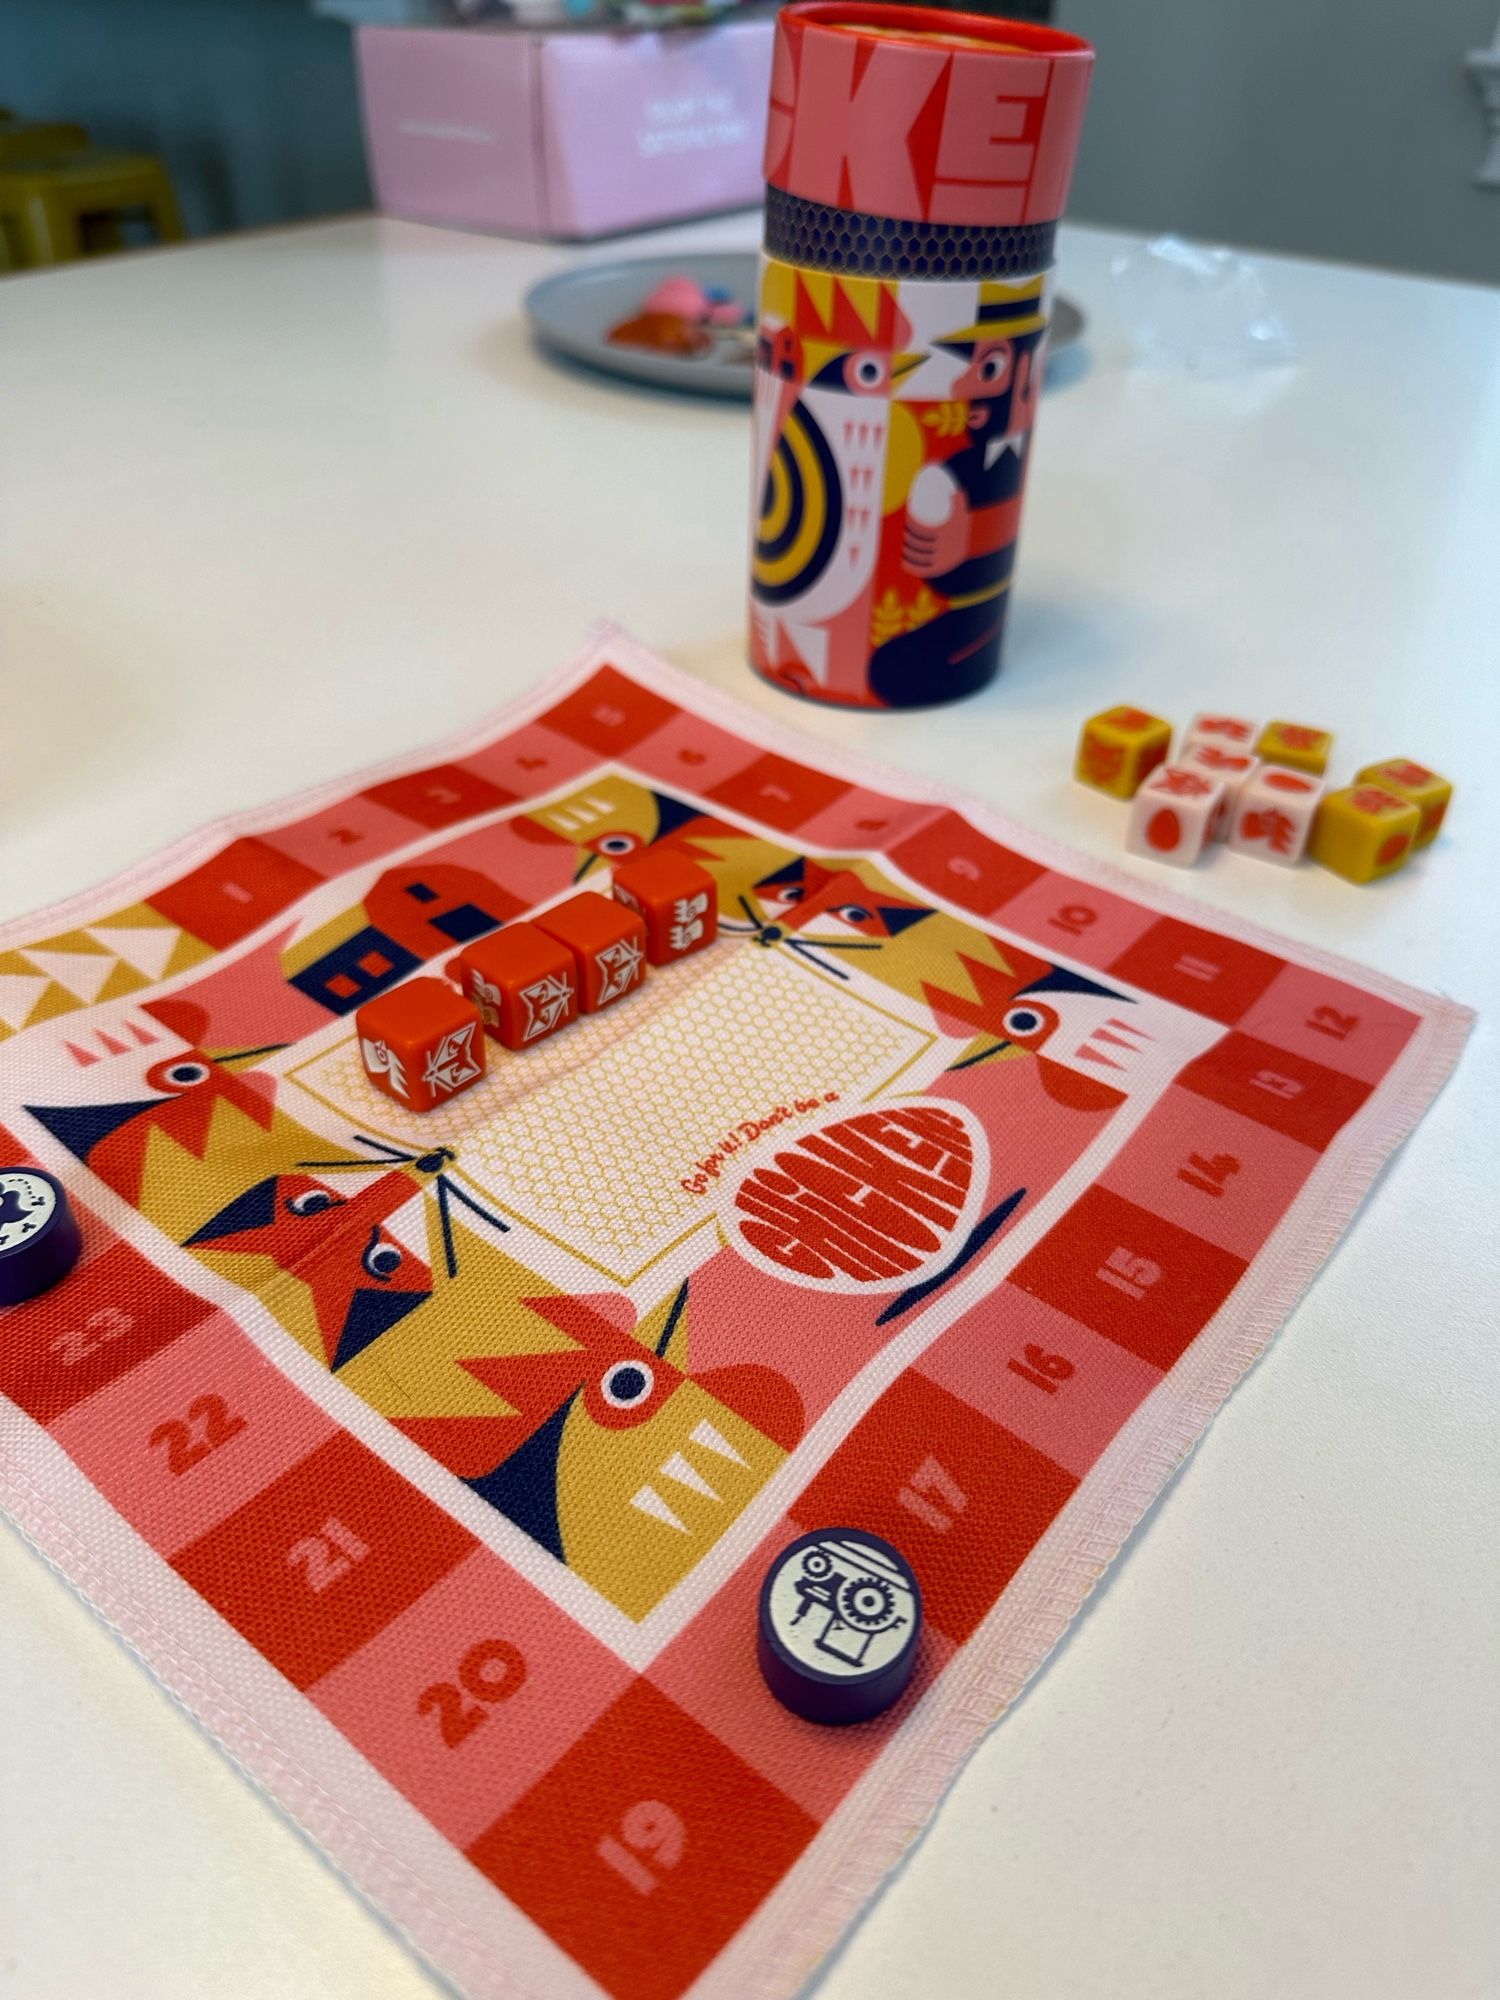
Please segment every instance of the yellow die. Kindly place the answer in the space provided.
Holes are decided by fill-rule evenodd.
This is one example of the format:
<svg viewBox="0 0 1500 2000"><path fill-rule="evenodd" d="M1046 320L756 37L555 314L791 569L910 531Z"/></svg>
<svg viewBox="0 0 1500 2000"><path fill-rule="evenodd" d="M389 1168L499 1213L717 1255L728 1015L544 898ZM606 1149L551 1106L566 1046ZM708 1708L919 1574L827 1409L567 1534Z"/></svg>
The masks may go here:
<svg viewBox="0 0 1500 2000"><path fill-rule="evenodd" d="M1082 729L1075 764L1076 779L1119 798L1131 799L1148 774L1166 760L1171 738L1171 725L1166 721L1130 705L1119 705L1089 719Z"/></svg>
<svg viewBox="0 0 1500 2000"><path fill-rule="evenodd" d="M1326 795L1319 808L1307 849L1309 856L1326 868L1354 882L1363 884L1398 871L1410 857L1420 825L1419 807L1377 784L1357 784Z"/></svg>
<svg viewBox="0 0 1500 2000"><path fill-rule="evenodd" d="M1357 782L1371 781L1417 806L1420 814L1420 827L1413 844L1421 848L1436 838L1452 796L1452 784L1435 772L1408 759L1398 758L1367 766L1357 774Z"/></svg>
<svg viewBox="0 0 1500 2000"><path fill-rule="evenodd" d="M1294 768L1319 776L1325 774L1333 742L1332 733L1290 722L1274 720L1266 724L1256 745L1256 754L1267 763Z"/></svg>

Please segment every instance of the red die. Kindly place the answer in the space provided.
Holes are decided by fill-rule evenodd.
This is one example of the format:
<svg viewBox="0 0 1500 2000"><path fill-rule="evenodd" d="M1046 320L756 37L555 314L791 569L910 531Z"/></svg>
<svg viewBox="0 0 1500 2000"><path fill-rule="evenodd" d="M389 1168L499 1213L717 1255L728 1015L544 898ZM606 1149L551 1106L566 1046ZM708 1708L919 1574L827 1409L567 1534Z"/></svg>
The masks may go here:
<svg viewBox="0 0 1500 2000"><path fill-rule="evenodd" d="M486 1055L479 1017L473 1005L441 979L419 976L379 996L357 1009L355 1020L365 1072L375 1086L411 1110L424 1111L462 1092L485 1075Z"/></svg>
<svg viewBox="0 0 1500 2000"><path fill-rule="evenodd" d="M712 875L684 854L669 850L649 850L613 869L613 893L616 899L642 916L646 927L648 957L652 966L664 966L706 947L716 939L718 922L717 887Z"/></svg>
<svg viewBox="0 0 1500 2000"><path fill-rule="evenodd" d="M536 927L567 947L576 961L580 982L579 1010L589 1014L610 1005L643 983L646 975L646 927L642 917L602 894L584 892L535 917Z"/></svg>
<svg viewBox="0 0 1500 2000"><path fill-rule="evenodd" d="M569 1024L578 1016L578 969L571 948L532 924L526 921L507 926L469 944L447 968L479 1014L486 1032L510 1049L521 1051Z"/></svg>

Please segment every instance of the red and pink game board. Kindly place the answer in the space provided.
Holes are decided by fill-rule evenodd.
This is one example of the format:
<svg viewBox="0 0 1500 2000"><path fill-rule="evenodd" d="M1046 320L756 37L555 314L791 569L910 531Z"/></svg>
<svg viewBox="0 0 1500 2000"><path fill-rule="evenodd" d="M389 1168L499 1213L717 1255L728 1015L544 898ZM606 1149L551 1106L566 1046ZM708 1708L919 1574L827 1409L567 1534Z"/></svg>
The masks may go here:
<svg viewBox="0 0 1500 2000"><path fill-rule="evenodd" d="M0 931L0 1160L38 1162L65 1182L85 1231L84 1261L58 1289L0 1315L0 1487L11 1515L193 1712L458 1987L477 1995L788 1995L808 1976L1060 1632L1186 1450L1314 1275L1380 1167L1440 1088L1469 1027L1464 1009L1144 887L961 801L772 727L607 631L530 698L432 751L209 830L80 898ZM565 899L647 845L683 850L717 878L721 940L525 1055L496 1050L486 1082L422 1118L372 1090L360 1067L353 1009L498 925ZM833 1523L861 1525L906 1552L926 1599L924 1643L912 1688L877 1722L823 1730L778 1706L755 1667L755 1596L769 1560L798 1534Z"/></svg>

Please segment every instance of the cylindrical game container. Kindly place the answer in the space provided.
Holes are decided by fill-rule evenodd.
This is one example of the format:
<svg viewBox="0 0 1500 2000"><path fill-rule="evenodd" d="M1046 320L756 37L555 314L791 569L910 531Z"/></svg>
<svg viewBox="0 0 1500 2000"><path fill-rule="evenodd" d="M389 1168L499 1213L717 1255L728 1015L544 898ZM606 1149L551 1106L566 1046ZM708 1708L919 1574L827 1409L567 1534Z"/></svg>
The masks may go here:
<svg viewBox="0 0 1500 2000"><path fill-rule="evenodd" d="M1074 160L1094 57L1087 42L1035 24L860 0L803 0L778 16L766 151L767 198L755 372L750 646L752 665L770 681L813 699L846 706L903 708L947 701L977 690L997 673L1043 361L1047 276Z"/></svg>

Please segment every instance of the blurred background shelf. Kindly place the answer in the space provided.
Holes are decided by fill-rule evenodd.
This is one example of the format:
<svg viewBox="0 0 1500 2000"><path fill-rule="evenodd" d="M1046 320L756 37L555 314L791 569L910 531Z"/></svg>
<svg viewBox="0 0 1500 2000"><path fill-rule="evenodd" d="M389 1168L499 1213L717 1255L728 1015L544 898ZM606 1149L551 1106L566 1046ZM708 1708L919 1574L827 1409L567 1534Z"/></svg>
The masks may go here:
<svg viewBox="0 0 1500 2000"><path fill-rule="evenodd" d="M1500 282L1500 192L1474 183L1485 128L1463 55L1492 37L1496 0L1423 0L1419 8L1357 0L1129 0L1034 0L1009 10L1050 17L1098 45L1098 74L1069 210L1082 220L1489 282ZM0 7L0 99L24 120L81 122L101 149L161 157L176 188L187 232L196 236L369 207L351 25L317 8L433 9L452 0L199 0L4 0Z"/></svg>
<svg viewBox="0 0 1500 2000"><path fill-rule="evenodd" d="M200 236L370 207L371 195L364 159L350 28L314 15L304 0L4 0L0 7L0 99L27 120L65 119L85 125L96 146L162 158L174 183L189 236Z"/></svg>

